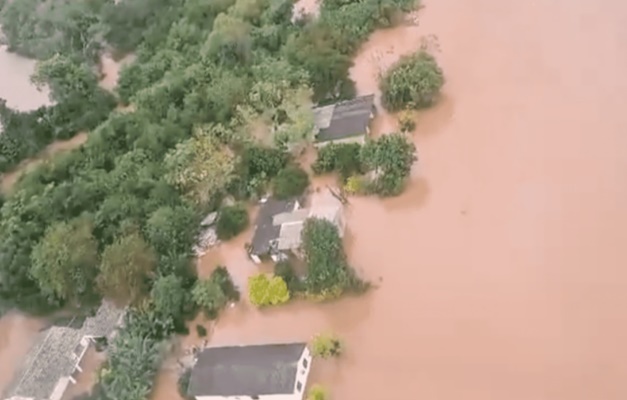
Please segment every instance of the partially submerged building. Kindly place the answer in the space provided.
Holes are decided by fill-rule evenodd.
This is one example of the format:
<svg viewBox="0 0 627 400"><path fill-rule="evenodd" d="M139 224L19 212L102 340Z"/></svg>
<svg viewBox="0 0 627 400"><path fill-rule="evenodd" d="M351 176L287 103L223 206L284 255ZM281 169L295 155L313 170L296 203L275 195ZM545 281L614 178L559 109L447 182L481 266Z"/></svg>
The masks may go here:
<svg viewBox="0 0 627 400"><path fill-rule="evenodd" d="M308 208L301 208L301 203L295 199L282 201L271 198L262 203L256 222L254 235L249 251L250 256L255 263L260 263L263 256L270 256L275 262L284 259L291 253L298 256L301 243L301 235L305 222L309 218L316 218L325 219L333 223L338 229L339 235L343 237L346 225L343 204L329 190L312 195L311 204Z"/></svg>
<svg viewBox="0 0 627 400"><path fill-rule="evenodd" d="M94 316L86 318L79 327L67 326L62 327L54 326L41 332L36 343L24 359L21 368L15 375L12 382L3 395L4 400L60 400L70 384L76 383L76 375L82 372L80 363L89 348L97 339L104 338L111 339L117 326L121 323L124 311L108 303L104 303Z"/></svg>
<svg viewBox="0 0 627 400"><path fill-rule="evenodd" d="M311 366L312 357L305 343L288 343L284 344L268 344L241 346L213 347L207 348L200 353L192 370L187 394L197 400L223 400L227 399L268 400L301 400L304 392Z"/></svg>
<svg viewBox="0 0 627 400"><path fill-rule="evenodd" d="M374 103L374 95L361 96L354 99L316 108L314 109L315 123L316 128L315 133L315 146L320 147L332 143L359 143L363 144L370 132L369 124L375 114L376 110Z"/></svg>

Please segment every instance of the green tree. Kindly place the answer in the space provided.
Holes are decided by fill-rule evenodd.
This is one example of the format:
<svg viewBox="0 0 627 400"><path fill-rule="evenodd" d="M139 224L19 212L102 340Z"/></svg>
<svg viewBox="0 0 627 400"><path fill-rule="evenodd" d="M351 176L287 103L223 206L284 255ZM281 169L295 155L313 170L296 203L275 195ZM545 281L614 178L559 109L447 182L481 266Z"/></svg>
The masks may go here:
<svg viewBox="0 0 627 400"><path fill-rule="evenodd" d="M308 174L301 168L295 165L293 166L289 166L279 172L274 180L273 193L274 197L281 199L287 199L293 197L302 195L303 193L310 183Z"/></svg>
<svg viewBox="0 0 627 400"><path fill-rule="evenodd" d="M412 165L417 159L415 146L405 135L397 133L393 133L382 136L376 140L368 142L362 149L361 158L364 165L370 170L374 171L374 179L373 190L377 193L384 196L390 196L399 194L403 189L405 180L410 174Z"/></svg>
<svg viewBox="0 0 627 400"><path fill-rule="evenodd" d="M406 108L420 108L430 106L435 100L440 90L444 83L444 76L434 57L425 51L422 50L412 55L405 56L392 66L388 72L381 78L380 85L383 103L386 108L391 111L397 111Z"/></svg>
<svg viewBox="0 0 627 400"><path fill-rule="evenodd" d="M249 219L248 212L245 207L240 204L232 206L226 206L220 209L219 215L216 226L216 232L218 237L222 240L228 240L234 237L243 231L249 225Z"/></svg>
<svg viewBox="0 0 627 400"><path fill-rule="evenodd" d="M98 286L105 296L120 302L129 302L134 303L147 293L149 279L154 273L157 261L153 251L138 233L131 233L122 237L104 249L100 267L100 274L98 278Z"/></svg>
<svg viewBox="0 0 627 400"><path fill-rule="evenodd" d="M169 275L165 276L160 276L155 282L151 291L151 297L154 303L155 310L163 315L172 317L174 319L180 318L182 315L186 299L186 290L183 284L183 280L179 277L174 275Z"/></svg>
<svg viewBox="0 0 627 400"><path fill-rule="evenodd" d="M204 311L209 318L216 318L218 313L228 302L228 298L220 286L215 280L209 279L205 279L201 280L198 280L193 288L191 293L193 301Z"/></svg>
<svg viewBox="0 0 627 400"><path fill-rule="evenodd" d="M290 295L287 285L283 279L277 275L270 278L264 273L261 273L250 277L248 281L249 287L249 298L251 303L259 307L271 305L278 305L289 301Z"/></svg>
<svg viewBox="0 0 627 400"><path fill-rule="evenodd" d="M221 62L231 64L248 61L251 49L251 44L250 31L251 27L248 23L241 19L223 12L217 16L215 20L213 29L208 37L203 50L204 54L210 57L214 57Z"/></svg>
<svg viewBox="0 0 627 400"><path fill-rule="evenodd" d="M177 145L175 149L167 154L165 161L167 172L166 179L181 190L193 201L199 205L206 204L212 196L216 195L225 190L233 175L235 168L235 158L227 149L219 145L216 140L206 135L197 134L192 138Z"/></svg>
<svg viewBox="0 0 627 400"><path fill-rule="evenodd" d="M31 256L32 260L31 273L44 292L52 296L57 296L64 300L79 304L85 300L93 299L94 293L92 289L98 270L98 245L92 234L93 224L89 217L81 217L68 222L59 222L49 227L41 241L35 247Z"/></svg>
<svg viewBox="0 0 627 400"><path fill-rule="evenodd" d="M97 79L88 66L80 63L67 56L56 54L50 58L37 64L36 70L31 79L38 87L49 86L51 91L51 99L58 102L63 101L74 95L86 98L91 96L98 84Z"/></svg>
<svg viewBox="0 0 627 400"><path fill-rule="evenodd" d="M326 219L309 218L305 223L301 236L301 246L307 266L307 278L305 284L307 291L310 295L325 299L337 297L347 290L364 288L364 283L359 280L347 262L343 244L336 226Z"/></svg>
<svg viewBox="0 0 627 400"><path fill-rule="evenodd" d="M357 143L331 143L318 150L318 154L316 160L312 166L312 170L317 174L321 174L336 171L338 172L344 181L351 175L358 174L363 172L363 168L360 157L361 145Z"/></svg>
<svg viewBox="0 0 627 400"><path fill-rule="evenodd" d="M151 214L146 223L145 231L149 242L159 254L182 253L188 253L192 247L196 239L199 225L199 219L197 214L191 207L184 205L174 207L170 206L161 207Z"/></svg>

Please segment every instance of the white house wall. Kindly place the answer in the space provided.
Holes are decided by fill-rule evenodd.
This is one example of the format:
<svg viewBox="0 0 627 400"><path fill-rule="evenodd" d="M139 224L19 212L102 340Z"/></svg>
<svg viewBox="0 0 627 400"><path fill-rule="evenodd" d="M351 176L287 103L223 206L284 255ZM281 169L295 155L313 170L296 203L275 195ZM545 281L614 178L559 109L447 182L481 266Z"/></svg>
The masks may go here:
<svg viewBox="0 0 627 400"><path fill-rule="evenodd" d="M339 144L356 143L363 145L365 142L366 135L361 135L359 136L355 136L342 139L338 140L333 140L321 142L316 142L314 147L321 148L331 143Z"/></svg>
<svg viewBox="0 0 627 400"><path fill-rule="evenodd" d="M306 387L308 378L312 365L312 357L308 348L306 347L301 357L298 362L296 379L294 391L298 395L297 400L301 400ZM302 390L298 392L297 388L299 381L302 385ZM307 362L307 367L304 366L304 360L308 361Z"/></svg>

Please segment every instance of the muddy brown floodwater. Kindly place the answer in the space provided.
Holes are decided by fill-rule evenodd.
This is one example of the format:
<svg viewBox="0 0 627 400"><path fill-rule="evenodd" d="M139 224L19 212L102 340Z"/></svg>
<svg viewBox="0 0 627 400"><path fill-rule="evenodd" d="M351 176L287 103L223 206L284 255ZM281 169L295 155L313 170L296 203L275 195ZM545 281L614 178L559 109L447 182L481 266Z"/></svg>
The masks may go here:
<svg viewBox="0 0 627 400"><path fill-rule="evenodd" d="M426 0L419 27L403 27L374 34L356 58L352 74L360 94L376 90L376 71L419 46L423 37L436 34L442 52L436 53L448 79L439 105L421 114L414 138L421 157L406 193L395 199L354 198L349 208L347 246L351 263L379 286L364 296L321 305L296 302L284 307L259 312L245 302L225 311L212 332L212 344L222 344L307 339L321 330L333 330L343 337L347 345L346 357L332 363L317 363L311 381L327 384L335 400L405 398L450 400L467 399L505 399L623 400L627 394L627 347L623 344L627 333L627 255L621 244L627 233L627 158L621 154L627 146L627 114L624 110L627 87L627 3L621 1L545 0L506 3L501 0ZM208 274L217 263L226 263L241 287L258 268L245 257L243 246L251 231L207 253L199 262L200 274ZM176 397L172 370L160 375L153 399L171 400ZM394 121L383 114L375 124L379 134L394 127ZM200 341L194 334L182 340L187 344Z"/></svg>
<svg viewBox="0 0 627 400"><path fill-rule="evenodd" d="M439 105L421 114L414 137L421 159L403 196L383 201L372 198L353 198L348 213L350 262L381 286L365 296L322 305L300 303L261 312L244 303L226 311L215 327L211 342L218 344L307 339L320 330L333 329L347 341L347 357L335 363L318 364L311 380L327 384L335 399L421 398L425 399L616 400L627 397L627 346L623 345L627 332L627 254L621 244L627 234L627 158L622 154L627 145L627 115L624 111L627 83L627 3L618 0L590 1L537 0L529 2L504 2L500 0L426 0L419 24L375 33L356 58L352 74L360 94L377 90L376 74L403 54L419 48L421 39L435 34L441 51L436 53L448 79ZM207 254L200 262L201 272L223 262L232 270L239 285L258 268L244 257L243 247L251 232ZM378 134L396 127L393 119L383 115L374 123ZM154 399L172 399L158 388Z"/></svg>

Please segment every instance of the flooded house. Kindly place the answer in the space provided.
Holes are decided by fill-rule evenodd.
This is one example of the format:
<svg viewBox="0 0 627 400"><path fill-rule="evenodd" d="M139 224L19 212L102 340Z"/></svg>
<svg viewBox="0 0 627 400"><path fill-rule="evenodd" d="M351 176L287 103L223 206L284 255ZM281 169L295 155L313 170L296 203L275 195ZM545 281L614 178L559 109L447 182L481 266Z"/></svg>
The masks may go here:
<svg viewBox="0 0 627 400"><path fill-rule="evenodd" d="M60 400L68 388L70 384L75 384L77 375L83 372L80 364L88 349L99 340L105 339L110 340L116 329L121 323L124 311L108 303L104 303L98 310L94 316L86 318L81 324L74 317L67 326L54 326L41 332L37 342L25 357L19 370L8 387L2 398L6 400Z"/></svg>
<svg viewBox="0 0 627 400"><path fill-rule="evenodd" d="M316 147L321 147L331 143L358 143L363 144L370 132L370 122L374 117L376 110L374 103L374 94L359 96L354 99L316 108L314 110L315 131L314 134Z"/></svg>
<svg viewBox="0 0 627 400"><path fill-rule="evenodd" d="M301 234L307 219L312 218L326 219L334 224L338 229L341 238L343 237L346 225L343 203L328 190L320 193L314 193L311 198L311 205L305 208L301 208L301 202L296 199L285 200L267 199L262 204L256 221L254 234L249 250L249 255L254 262L260 263L262 257L268 256L276 262L287 258L290 253L300 257Z"/></svg>
<svg viewBox="0 0 627 400"><path fill-rule="evenodd" d="M212 347L207 348L200 353L192 369L187 395L198 400L252 399L261 400L302 400L311 366L312 358L306 343L281 343L240 346Z"/></svg>

